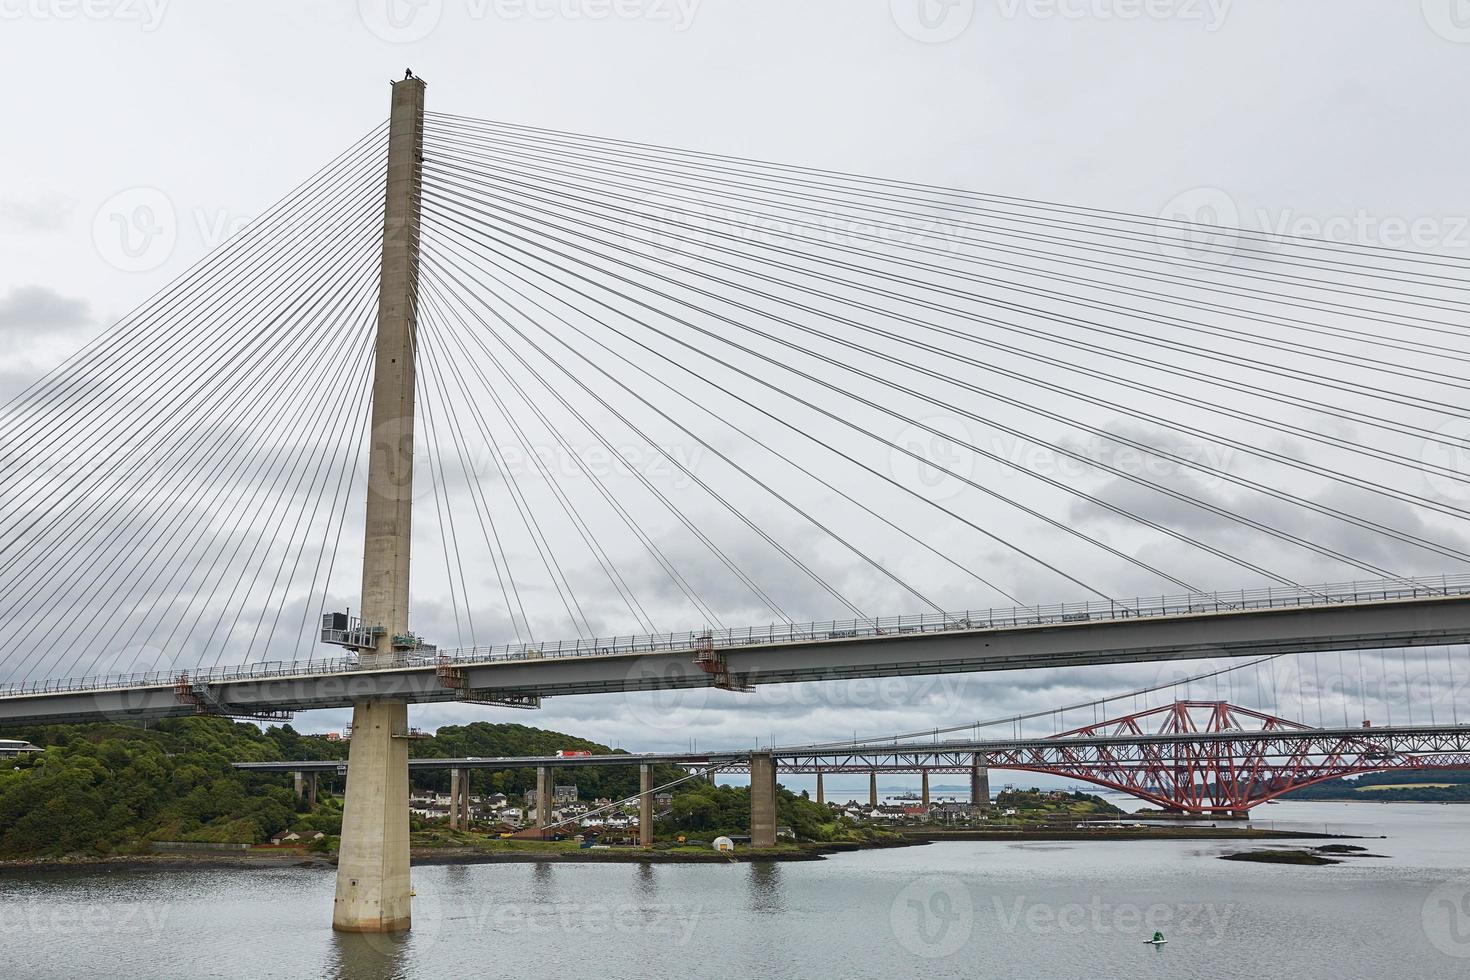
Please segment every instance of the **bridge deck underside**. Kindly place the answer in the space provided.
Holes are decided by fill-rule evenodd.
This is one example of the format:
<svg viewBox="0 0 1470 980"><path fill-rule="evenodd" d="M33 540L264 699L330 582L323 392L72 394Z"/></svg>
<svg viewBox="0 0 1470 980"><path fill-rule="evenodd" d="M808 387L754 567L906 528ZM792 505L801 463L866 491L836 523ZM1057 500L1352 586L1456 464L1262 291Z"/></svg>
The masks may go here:
<svg viewBox="0 0 1470 980"><path fill-rule="evenodd" d="M719 651L739 686L962 672L973 672L1470 642L1470 597L1440 596L1345 605L1277 608L990 629L757 644ZM694 661L697 651L690 649L654 653L525 658L455 665L478 701L497 696L549 696L711 687L715 678ZM433 665L343 673L223 680L209 687L216 702L242 714L344 707L368 699L438 702L460 699L460 693L445 687ZM0 697L0 724L151 719L195 713L196 705L180 703L171 684L146 687L16 694Z"/></svg>

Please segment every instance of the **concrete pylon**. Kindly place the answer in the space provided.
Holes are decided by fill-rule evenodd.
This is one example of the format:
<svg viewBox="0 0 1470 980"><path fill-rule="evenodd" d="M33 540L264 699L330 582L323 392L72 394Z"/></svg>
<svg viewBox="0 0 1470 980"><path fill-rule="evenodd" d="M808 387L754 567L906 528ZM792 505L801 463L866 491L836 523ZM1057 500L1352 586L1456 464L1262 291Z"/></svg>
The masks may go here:
<svg viewBox="0 0 1470 980"><path fill-rule="evenodd" d="M639 826L639 846L647 848L652 846L654 841L653 822L653 786L652 765L640 763Z"/></svg>
<svg viewBox="0 0 1470 980"><path fill-rule="evenodd" d="M461 793L461 769L453 768L450 772L450 787L448 821L450 830L454 831L463 830L463 824L460 807Z"/></svg>
<svg viewBox="0 0 1470 980"><path fill-rule="evenodd" d="M823 776L822 770L818 770L816 774L816 800L820 805L825 803Z"/></svg>
<svg viewBox="0 0 1470 980"><path fill-rule="evenodd" d="M990 793L987 767L985 758L978 753L973 756L971 775L971 800L972 806L983 808L990 806Z"/></svg>
<svg viewBox="0 0 1470 980"><path fill-rule="evenodd" d="M926 809L930 806L931 798L930 794L929 771L927 769L922 770L921 799L922 804Z"/></svg>
<svg viewBox="0 0 1470 980"><path fill-rule="evenodd" d="M360 619L366 629L380 629L376 649L358 651L361 665L366 668L392 663L395 637L408 633L409 572L413 471L415 364L425 82L408 77L392 87L383 238L381 257ZM352 776L346 792L333 919L334 930L357 932L393 932L410 928L408 722L406 702L375 700L355 703L349 762Z"/></svg>
<svg viewBox="0 0 1470 980"><path fill-rule="evenodd" d="M757 752L750 755L751 842L753 847L774 847L776 842L777 813L776 808L776 769L773 755L768 752Z"/></svg>
<svg viewBox="0 0 1470 980"><path fill-rule="evenodd" d="M294 775L294 785L295 795L298 800L305 799L309 807L314 807L317 802L317 782L318 776L316 772L306 772L296 771Z"/></svg>
<svg viewBox="0 0 1470 980"><path fill-rule="evenodd" d="M459 830L469 830L471 823L470 794L471 784L471 769L465 768L459 771L459 799L458 810L460 823Z"/></svg>
<svg viewBox="0 0 1470 980"><path fill-rule="evenodd" d="M877 771L870 771L870 809L875 809L879 806L879 801L877 781Z"/></svg>
<svg viewBox="0 0 1470 980"><path fill-rule="evenodd" d="M535 827L544 829L551 821L551 806L554 794L553 771L550 767L540 766L537 770L535 793L536 797L536 810Z"/></svg>

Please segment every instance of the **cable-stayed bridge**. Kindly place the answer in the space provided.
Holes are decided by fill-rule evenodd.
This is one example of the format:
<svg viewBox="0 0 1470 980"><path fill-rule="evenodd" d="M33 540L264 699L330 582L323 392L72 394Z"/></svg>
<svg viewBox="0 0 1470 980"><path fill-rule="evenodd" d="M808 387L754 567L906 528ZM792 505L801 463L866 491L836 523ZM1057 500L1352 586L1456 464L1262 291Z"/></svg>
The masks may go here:
<svg viewBox="0 0 1470 980"><path fill-rule="evenodd" d="M738 692L763 683L1211 657L1396 649L1470 643L1463 378L1464 266L1440 256L1279 236L513 125L426 110L422 79L394 83L390 118L88 346L7 403L0 421L1 722L149 718L191 713L254 717L351 704L354 735L335 920L343 930L408 927L407 704L436 700L532 707L544 696L704 686ZM750 755L758 841L773 835L775 759Z"/></svg>

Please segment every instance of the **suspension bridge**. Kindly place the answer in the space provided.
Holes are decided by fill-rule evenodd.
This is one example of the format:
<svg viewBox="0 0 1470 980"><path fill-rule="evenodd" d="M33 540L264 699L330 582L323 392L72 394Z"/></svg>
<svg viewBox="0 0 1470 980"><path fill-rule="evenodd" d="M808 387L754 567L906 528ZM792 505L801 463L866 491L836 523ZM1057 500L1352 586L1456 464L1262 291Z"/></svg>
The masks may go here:
<svg viewBox="0 0 1470 980"><path fill-rule="evenodd" d="M427 112L425 81L410 76L393 84L390 116L235 236L3 407L0 457L0 724L153 719L188 713L262 719L350 704L355 715L333 925L358 932L408 929L408 703L451 701L532 709L546 696L705 687L739 693L763 684L1222 657L1353 655L1443 647L1449 688L1470 629L1463 391L1464 266L1440 256L1231 230L1224 242L1196 224ZM1259 761L1283 751L1338 752L1326 769L1421 752L1414 728L1300 730L1262 713L1266 742L1225 731L1187 732L1189 744L1229 748L1256 772L1188 805L1241 807L1297 776ZM1088 734L1031 744L930 746L923 767L979 755L1061 771L1074 764L1151 792L1189 764L1182 733ZM749 753L756 843L774 839L775 753Z"/></svg>

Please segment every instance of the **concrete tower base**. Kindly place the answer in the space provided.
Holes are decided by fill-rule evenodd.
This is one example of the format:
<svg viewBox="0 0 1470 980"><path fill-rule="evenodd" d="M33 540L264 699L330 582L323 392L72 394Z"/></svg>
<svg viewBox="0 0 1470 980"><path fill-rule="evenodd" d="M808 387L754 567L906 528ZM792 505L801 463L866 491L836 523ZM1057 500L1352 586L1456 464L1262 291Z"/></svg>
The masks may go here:
<svg viewBox="0 0 1470 980"><path fill-rule="evenodd" d="M407 733L407 704L373 701L354 705L352 735L332 927L338 931L375 933L403 931L411 926L409 859L409 802L408 742L393 735Z"/></svg>
<svg viewBox="0 0 1470 980"><path fill-rule="evenodd" d="M750 758L751 843L754 848L775 847L777 820L776 797L777 788L775 760L770 753L753 753Z"/></svg>

